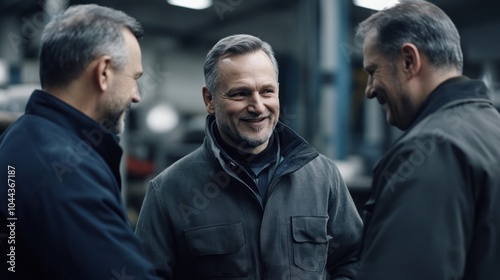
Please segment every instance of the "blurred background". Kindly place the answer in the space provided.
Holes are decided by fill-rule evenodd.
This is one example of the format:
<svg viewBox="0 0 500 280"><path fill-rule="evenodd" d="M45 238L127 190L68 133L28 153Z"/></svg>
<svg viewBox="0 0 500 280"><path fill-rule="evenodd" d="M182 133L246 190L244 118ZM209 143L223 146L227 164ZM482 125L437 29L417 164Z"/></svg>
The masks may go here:
<svg viewBox="0 0 500 280"><path fill-rule="evenodd" d="M84 1L78 0L1 0L0 5L0 126L0 133L14 120L23 113L26 102L33 89L39 88L37 57L41 31L51 16L74 4L93 3L119 9L138 19L144 27L145 37L140 43L142 48L144 75L139 81L143 101L131 109L121 143L125 151L123 161L123 195L132 225L135 224L149 180L175 161L198 147L203 139L206 113L201 96L201 88L204 84L202 68L206 54L219 39L232 34L245 33L257 36L271 44L274 49L280 68L280 86L281 120L294 129L322 153L336 161L359 209L369 195L372 167L401 132L387 125L378 102L363 98L367 75L362 70L362 46L352 38L356 25L392 0L378 5L376 0L174 0L151 0L131 1L109 0ZM431 0L448 14L455 23L461 35L464 55L464 74L470 77L484 80L491 89L494 102L500 109L500 2L481 0Z"/></svg>

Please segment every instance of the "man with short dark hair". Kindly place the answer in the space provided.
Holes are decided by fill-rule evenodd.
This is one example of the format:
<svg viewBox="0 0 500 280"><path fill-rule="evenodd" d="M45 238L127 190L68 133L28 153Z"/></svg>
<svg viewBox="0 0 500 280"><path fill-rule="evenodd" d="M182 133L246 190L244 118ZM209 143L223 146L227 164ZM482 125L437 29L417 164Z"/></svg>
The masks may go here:
<svg viewBox="0 0 500 280"><path fill-rule="evenodd" d="M142 253L139 244L133 234L121 198L120 161L122 154L117 135L123 131L125 114L131 103L140 102L137 81L142 73L141 52L138 40L142 35L142 28L136 20L120 11L95 5L81 5L68 8L65 12L54 17L47 25L42 33L40 59L40 77L42 89L33 92L26 106L26 112L5 131L0 139L0 195L2 230L9 238L0 240L2 270L0 279L82 279L154 279L153 267Z"/></svg>
<svg viewBox="0 0 500 280"><path fill-rule="evenodd" d="M364 41L363 54L363 66L369 76L366 91L367 98L376 98L381 105L388 123L406 131L375 167L371 196L365 206L364 221L365 228L359 275L356 279L411 280L434 279L489 280L498 279L500 272L500 212L495 206L500 204L500 115L492 105L485 83L462 76L463 61L459 34L452 21L443 11L433 4L422 1L406 1L371 16L358 26L357 35Z"/></svg>

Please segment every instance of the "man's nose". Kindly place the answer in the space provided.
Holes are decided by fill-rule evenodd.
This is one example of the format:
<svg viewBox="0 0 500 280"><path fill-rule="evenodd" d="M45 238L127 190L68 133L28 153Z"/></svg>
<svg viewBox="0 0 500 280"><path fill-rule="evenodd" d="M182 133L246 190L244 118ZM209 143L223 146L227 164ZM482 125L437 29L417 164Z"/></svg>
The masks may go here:
<svg viewBox="0 0 500 280"><path fill-rule="evenodd" d="M249 102L248 111L251 112L258 114L260 114L264 112L265 110L264 100L263 99L259 92L253 92L249 98Z"/></svg>
<svg viewBox="0 0 500 280"><path fill-rule="evenodd" d="M371 99L375 97L375 91L372 85L372 82L370 77L369 76L365 90L365 94L366 98Z"/></svg>
<svg viewBox="0 0 500 280"><path fill-rule="evenodd" d="M134 91L134 95L132 97L132 102L135 103L139 103L141 100L142 99L140 93L139 89L137 88L138 89Z"/></svg>

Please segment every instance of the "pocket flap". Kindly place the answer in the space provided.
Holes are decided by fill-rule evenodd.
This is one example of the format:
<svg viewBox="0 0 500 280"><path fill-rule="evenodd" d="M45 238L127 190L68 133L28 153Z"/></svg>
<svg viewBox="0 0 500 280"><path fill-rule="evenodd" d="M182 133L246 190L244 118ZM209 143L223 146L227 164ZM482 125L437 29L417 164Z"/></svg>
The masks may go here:
<svg viewBox="0 0 500 280"><path fill-rule="evenodd" d="M196 256L230 254L239 252L241 248L244 244L245 240L241 223L236 223L232 224L210 225L188 229L184 231L187 242L188 250Z"/></svg>
<svg viewBox="0 0 500 280"><path fill-rule="evenodd" d="M293 238L295 242L304 243L302 242L317 243L323 243L327 242L327 226L328 216L296 216L292 218Z"/></svg>

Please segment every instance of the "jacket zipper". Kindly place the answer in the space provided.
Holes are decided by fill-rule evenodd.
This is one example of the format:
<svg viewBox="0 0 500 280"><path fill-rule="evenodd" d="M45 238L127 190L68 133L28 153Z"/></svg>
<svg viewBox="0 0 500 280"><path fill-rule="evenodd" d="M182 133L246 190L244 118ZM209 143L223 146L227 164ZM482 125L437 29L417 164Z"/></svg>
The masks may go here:
<svg viewBox="0 0 500 280"><path fill-rule="evenodd" d="M253 195L255 200L257 200L257 201L263 211L264 209L263 204L261 203L259 199L259 195L255 192L253 188L252 188L245 182L241 179L237 175L231 168L231 172L227 172L227 169L226 171L229 175L237 180L241 183L249 190L250 190ZM238 169L243 171L255 184L256 188L258 185L258 178L254 179L252 179L252 175L251 177L246 170L237 164L232 161L229 161L229 165L233 167L237 167ZM262 198L264 203L264 198Z"/></svg>

